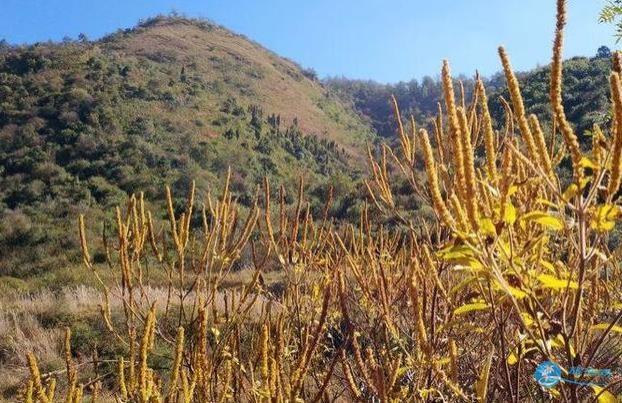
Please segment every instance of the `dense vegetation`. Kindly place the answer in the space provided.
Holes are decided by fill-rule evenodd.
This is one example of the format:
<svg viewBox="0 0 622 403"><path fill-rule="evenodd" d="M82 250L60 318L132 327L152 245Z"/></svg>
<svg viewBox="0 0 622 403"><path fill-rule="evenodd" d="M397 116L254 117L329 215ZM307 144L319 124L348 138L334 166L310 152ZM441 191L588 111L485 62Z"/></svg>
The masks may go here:
<svg viewBox="0 0 622 403"><path fill-rule="evenodd" d="M368 119L378 134L386 138L395 138L397 128L390 99L393 94L397 100L402 112L406 116L414 116L417 122L426 122L438 113L438 103L442 101L442 83L438 80L425 76L421 81L415 80L393 84L382 84L371 81L353 80L345 78L329 78L325 82L347 102L351 103L362 115ZM611 52L607 47L601 47L594 58L575 57L564 62L564 83L565 91L563 101L570 122L574 124L581 135L592 128L593 123L605 124L608 120L609 94L607 82L611 64L610 60ZM538 114L544 122L551 122L551 113L548 101L548 84L550 76L550 66L544 66L528 72L516 73L522 89L527 112ZM502 74L497 74L489 78L482 78L489 91L490 107L491 113L497 122L503 122L504 109L499 97L509 100L509 94ZM461 75L454 80L463 84L466 98L472 97L475 80Z"/></svg>
<svg viewBox="0 0 622 403"><path fill-rule="evenodd" d="M87 232L89 217L79 215L77 229L84 267L99 283L101 320L92 328L107 335L88 360L78 352L93 339L67 328L61 336L63 357L41 365L42 345L33 346L25 355L28 372L15 392L27 402L106 400L140 402L319 401L481 401L551 401L612 403L622 398L619 374L598 371L622 366L619 339L622 332L620 244L611 239L622 215L619 196L622 182L622 53L615 54L609 76L612 112L611 125L594 125L590 143L582 144L563 104L562 47L566 13L566 0L559 0L547 99L556 124L548 127L540 117L527 112L519 83L505 49L498 48L509 93L505 116L496 131L484 81L476 80L471 98L462 102L459 98L446 60L442 67L443 108L430 130L404 125L396 102L397 146L382 145L380 156L369 155L371 173L366 185L372 204L362 210L357 224L345 226L330 219L329 208L313 214L302 180L290 206L287 192L266 180L248 208L232 198L229 174L219 197L201 199L193 181L183 201L175 201L168 186L165 191L167 223L156 220L142 193L134 195L114 211L115 219L100 245ZM396 179L433 209L430 222L403 215L404 205L394 192ZM387 214L401 219L400 230L385 226L378 216ZM249 277L235 285L225 284L245 269ZM280 277L279 287L273 287L265 277L276 272ZM46 312L32 300L28 312Z"/></svg>
<svg viewBox="0 0 622 403"><path fill-rule="evenodd" d="M137 28L119 32L94 43L85 40L12 47L5 44L0 51L0 227L0 275L16 278L46 273L75 261L76 238L66 236L66 220L82 211L101 218L102 211L123 201L127 195L141 190L154 202L163 201L163 184L171 184L174 190L186 189L191 178L196 178L198 191L219 191L228 167L235 167L231 187L242 204L248 207L263 176L277 179L286 186L294 187L298 176L303 174L313 190L315 210L323 205L322 195L333 185L340 202L340 214L346 217L354 206L353 183L363 169L364 141L371 141L370 132L359 119L293 63L283 60L257 45L212 24L175 17L159 17L141 23Z"/></svg>
<svg viewBox="0 0 622 403"><path fill-rule="evenodd" d="M550 400L611 402L621 397L618 378L593 379L570 368L619 368L621 324L619 205L622 159L622 57L601 47L595 57L560 61L565 2L558 0L558 24L552 65L515 75L504 50L499 49L504 72L489 79L452 78L446 62L440 79L389 85L340 79L320 83L314 74L212 23L162 16L94 42L79 40L19 47L0 45L0 394L29 401L187 401L503 401ZM543 389L532 378L535 367L546 359L559 365L568 380Z"/></svg>
<svg viewBox="0 0 622 403"><path fill-rule="evenodd" d="M0 275L17 287L16 278L43 274L75 262L76 254L61 252L75 249L75 239L61 236L67 229L65 219L85 210L100 218L107 207L118 204L126 195L141 190L154 202L163 201L163 184L171 184L176 191L187 188L189 178L196 178L199 191L219 189L228 166L235 166L231 189L247 207L255 193L255 186L265 175L292 189L300 173L306 175L315 212L324 204L322 199L331 185L336 193L335 217L348 220L359 215L361 203L357 182L364 167L365 143L375 141L365 121L380 135L395 142L396 129L390 97L394 94L404 115L413 115L418 122L426 122L437 113L442 91L440 82L431 78L392 85L343 79L328 79L324 90L313 74L211 23L174 17L157 17L93 43L85 39L12 48L4 42L0 48L0 201L2 225ZM606 78L610 63L608 49L601 49L595 58L575 58L565 62L565 109L581 136L595 124L608 122ZM547 67L519 75L528 112L542 116L543 123L550 122L550 111L547 105ZM500 74L485 81L491 93L491 114L501 123L504 112L499 96L509 99ZM406 194L411 210L423 207L420 198ZM473 80L462 76L467 99L473 92ZM279 100L293 96L306 102L285 103ZM179 42L162 44L163 34ZM205 40L207 49L198 45ZM360 119L351 110L358 110Z"/></svg>

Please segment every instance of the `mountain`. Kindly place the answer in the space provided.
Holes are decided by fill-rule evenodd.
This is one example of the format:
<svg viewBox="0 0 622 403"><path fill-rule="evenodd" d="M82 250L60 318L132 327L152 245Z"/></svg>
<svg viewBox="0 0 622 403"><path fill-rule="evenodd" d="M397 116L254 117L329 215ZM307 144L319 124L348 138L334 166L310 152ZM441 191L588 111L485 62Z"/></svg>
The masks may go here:
<svg viewBox="0 0 622 403"><path fill-rule="evenodd" d="M184 194L193 178L200 193L221 188L229 165L232 169L232 189L243 204L250 205L258 183L266 176L292 190L299 176L304 176L314 198L313 208L319 210L329 184L347 194L365 166L365 144L375 140L371 128L349 107L306 70L251 41L211 22L174 17L156 17L96 41L81 40L19 46L0 45L0 257L0 275L8 279L40 274L71 264L76 257L75 217L81 212L94 221L126 198L126 194L143 191L151 199L162 200L166 183L172 185L175 194ZM349 205L341 205L342 212L347 212Z"/></svg>
<svg viewBox="0 0 622 403"><path fill-rule="evenodd" d="M390 139L394 137L396 128L394 115L390 100L391 95L395 96L404 116L413 115L417 122L423 123L437 114L437 102L442 101L442 89L439 81L428 76L420 80L414 80L392 84L382 84L372 81L332 78L325 80L326 84L346 102L352 105L374 128L380 136ZM608 123L609 93L608 77L611 70L610 53L606 47L601 47L595 57L575 57L564 61L564 105L569 120L574 123L579 134L591 130L594 123ZM550 76L550 67L544 66L525 72L517 73L527 112L536 114L543 119L551 120L548 91ZM503 75L499 73L484 79L490 103L491 113L497 123L504 121L504 110L499 97L509 100L509 95ZM463 83L467 99L470 99L474 82L472 78L461 76L455 79Z"/></svg>
<svg viewBox="0 0 622 403"><path fill-rule="evenodd" d="M96 41L79 40L14 47L0 41L0 279L12 287L31 286L34 278L45 277L44 283L70 281L75 274L70 268L79 262L75 218L82 212L90 222L99 222L130 193L145 192L148 199L162 203L165 185L171 185L176 196L185 194L191 180L196 180L198 193L219 192L228 168L232 167L232 191L243 205L251 206L257 186L266 175L274 183L294 192L299 176L304 176L313 213L320 214L329 186L335 189L334 218L356 218L365 199L363 190L357 184L365 171L366 146L380 140L395 141L395 124L389 96L394 93L405 116L412 114L421 125L435 113L442 94L439 81L430 77L391 85L343 78L319 81L313 73L245 38L213 23L171 16L150 18L132 29L122 30ZM573 58L564 63L564 101L568 116L582 134L596 122L607 124L609 59L601 50L596 58ZM548 116L548 66L519 74L527 110ZM496 75L486 80L492 112L497 122L504 122L499 96L508 97L503 76ZM472 88L473 80L460 76L468 98ZM418 215L421 202L413 198L410 212Z"/></svg>

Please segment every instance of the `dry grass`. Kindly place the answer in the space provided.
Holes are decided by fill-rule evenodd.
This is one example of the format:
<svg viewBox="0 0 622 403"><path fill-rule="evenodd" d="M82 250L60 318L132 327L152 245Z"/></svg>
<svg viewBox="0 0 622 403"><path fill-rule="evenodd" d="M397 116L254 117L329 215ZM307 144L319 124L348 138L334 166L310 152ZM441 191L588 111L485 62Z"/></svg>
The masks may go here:
<svg viewBox="0 0 622 403"><path fill-rule="evenodd" d="M214 26L208 30L183 20L165 20L127 37L114 46L124 52L146 57L152 57L163 54L185 64L196 66L197 72L213 81L237 85L244 90L237 91L234 86L227 90L245 106L260 103L266 114L279 113L285 126L297 119L303 132L316 134L320 137L335 141L354 156L354 163L365 163L361 145L366 140L351 129L358 126L357 132L367 131L352 111L324 96L326 90L319 84L302 75L298 66L239 35L234 34L223 28ZM206 99L199 111L194 109L178 110L169 118L190 121L221 107L221 96L214 92L213 99ZM324 109L329 106L342 117L337 121ZM166 109L154 113L167 113ZM324 104L322 109L318 102Z"/></svg>

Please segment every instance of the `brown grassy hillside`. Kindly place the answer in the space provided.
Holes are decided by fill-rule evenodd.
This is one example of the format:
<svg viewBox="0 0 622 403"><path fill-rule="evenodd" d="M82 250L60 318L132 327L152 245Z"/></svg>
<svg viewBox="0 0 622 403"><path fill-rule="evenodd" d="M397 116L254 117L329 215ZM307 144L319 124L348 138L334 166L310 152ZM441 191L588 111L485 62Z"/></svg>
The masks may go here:
<svg viewBox="0 0 622 403"><path fill-rule="evenodd" d="M264 112L280 114L283 124L291 124L296 118L302 131L335 141L357 156L364 150L360 146L367 137L368 129L348 108L332 97L317 80L309 76L295 63L277 55L249 39L218 26L207 23L177 18L156 18L121 36L113 36L113 40L104 41L103 51L124 57L154 61L170 69L183 66L188 74L203 77L214 91L208 92L202 100L200 111L178 114L178 118L195 119L199 118L212 119L217 117L223 98L235 97L241 105L260 104Z"/></svg>

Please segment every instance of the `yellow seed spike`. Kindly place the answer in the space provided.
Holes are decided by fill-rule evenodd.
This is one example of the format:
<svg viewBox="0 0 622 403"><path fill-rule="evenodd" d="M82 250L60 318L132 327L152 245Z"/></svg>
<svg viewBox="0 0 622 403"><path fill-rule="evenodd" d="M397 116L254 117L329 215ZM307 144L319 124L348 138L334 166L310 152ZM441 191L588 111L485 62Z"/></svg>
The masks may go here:
<svg viewBox="0 0 622 403"><path fill-rule="evenodd" d="M269 395L274 397L278 396L277 383L278 385L278 376L277 361L274 357L270 357L270 362L269 381L268 385L269 389Z"/></svg>
<svg viewBox="0 0 622 403"><path fill-rule="evenodd" d="M426 170L428 181L428 185L434 208L442 222L450 228L455 227L455 222L444 201L440 190L436 168L433 154L428 135L426 129L420 129L420 135L422 139L422 148L424 156Z"/></svg>
<svg viewBox="0 0 622 403"><path fill-rule="evenodd" d="M32 352L27 352L27 360L31 375L31 379L33 383L34 393L38 399L45 403L49 403L45 390L42 383L40 370L39 369L36 358Z"/></svg>
<svg viewBox="0 0 622 403"><path fill-rule="evenodd" d="M33 397L34 387L34 383L32 379L29 379L24 395L24 403L34 403Z"/></svg>
<svg viewBox="0 0 622 403"><path fill-rule="evenodd" d="M171 399L177 390L183 357L184 341L184 328L180 326L177 332L175 348L175 357L173 365L170 379L168 395Z"/></svg>
<svg viewBox="0 0 622 403"><path fill-rule="evenodd" d="M139 368L139 381L140 393L143 401L147 401L150 395L148 388L148 371L149 369L147 365L148 353L151 346L152 332L153 327L155 324L155 306L152 306L144 325L143 335L141 340L139 357L140 361Z"/></svg>
<svg viewBox="0 0 622 403"><path fill-rule="evenodd" d="M77 403L81 403L82 402L83 394L83 389L84 387L81 383L75 390L73 401Z"/></svg>
<svg viewBox="0 0 622 403"><path fill-rule="evenodd" d="M403 355L399 354L390 367L390 371L388 386L387 388L388 392L391 392L395 385L399 375L399 371L402 363L402 356Z"/></svg>
<svg viewBox="0 0 622 403"><path fill-rule="evenodd" d="M528 122L526 115L522 96L520 90L519 84L511 66L509 59L503 47L499 47L498 51L502 62L503 68L511 98L512 105L514 110L514 114L518 122L520 132L530 157L535 161L537 161L537 149Z"/></svg>
<svg viewBox="0 0 622 403"><path fill-rule="evenodd" d="M421 300L420 300L416 277L412 276L410 287L411 295L411 301L415 310L416 318L416 323L418 339L421 348L426 354L426 355L430 356L432 352L428 342L427 332L425 326L424 314Z"/></svg>
<svg viewBox="0 0 622 403"><path fill-rule="evenodd" d="M535 141L540 164L544 170L548 175L552 174L552 165L551 160L545 138L538 119L533 113L529 117L529 121L530 127L534 136Z"/></svg>
<svg viewBox="0 0 622 403"><path fill-rule="evenodd" d="M443 142L443 127L442 110L441 105L442 104L438 103L438 113L436 118L434 121L434 131L437 150L439 162L442 166L444 163L444 149L445 145Z"/></svg>
<svg viewBox="0 0 622 403"><path fill-rule="evenodd" d="M65 328L64 348L65 362L67 374L68 391L66 397L66 402L71 403L71 399L74 393L75 388L77 383L77 375L75 367L73 363L71 352L71 331L69 327Z"/></svg>
<svg viewBox="0 0 622 403"><path fill-rule="evenodd" d="M180 242L178 238L177 222L175 216L173 205L172 197L170 188L166 185L166 197L168 216L169 214L169 220L171 228L171 234L173 238L176 248L180 248Z"/></svg>
<svg viewBox="0 0 622 403"><path fill-rule="evenodd" d="M487 98L484 85L481 79L478 79L477 84L480 94L480 98L479 98L482 111L482 115L484 130L484 140L486 156L486 164L488 177L495 183L497 177L496 160L495 135L489 110Z"/></svg>
<svg viewBox="0 0 622 403"><path fill-rule="evenodd" d="M49 402L53 402L54 400L55 393L56 389L56 380L55 378L51 378L48 385L47 390L47 398Z"/></svg>
<svg viewBox="0 0 622 403"><path fill-rule="evenodd" d="M412 152L411 148L410 139L406 135L404 130L400 112L398 104L396 99L393 95L391 96L393 109L398 126L398 135L403 153L408 163L412 165L411 156Z"/></svg>
<svg viewBox="0 0 622 403"><path fill-rule="evenodd" d="M458 85L459 83L460 95L460 102L462 109L466 110L466 97L465 92L464 85L462 80L459 80Z"/></svg>
<svg viewBox="0 0 622 403"><path fill-rule="evenodd" d="M126 385L125 372L125 363L123 357L118 358L118 371L117 375L119 384L119 388L121 393L121 396L125 399L129 398L128 397L128 390Z"/></svg>
<svg viewBox="0 0 622 403"><path fill-rule="evenodd" d="M612 57L612 71L617 73L622 74L622 53L619 51L614 51Z"/></svg>
<svg viewBox="0 0 622 403"><path fill-rule="evenodd" d="M557 19L554 43L553 48L553 57L551 66L550 97L551 106L554 113L555 121L563 135L565 144L570 154L573 165L573 170L576 182L583 177L582 169L580 163L582 157L578 140L576 135L566 118L562 102L562 62L563 32L566 20L566 0L557 0Z"/></svg>
<svg viewBox="0 0 622 403"><path fill-rule="evenodd" d="M503 220L505 213L506 206L509 200L509 190L512 184L513 177L512 172L514 163L513 159L513 155L508 146L504 150L502 163L501 170L502 174L500 186L500 196L499 200L500 208L500 215L499 219Z"/></svg>
<svg viewBox="0 0 622 403"><path fill-rule="evenodd" d="M462 138L461 137L462 144L465 179L465 194L464 192L467 214L472 228L475 232L479 227L478 190L476 180L474 162L474 152L472 147L470 131L469 129L465 110L461 106L458 110L459 122L460 122Z"/></svg>
<svg viewBox="0 0 622 403"><path fill-rule="evenodd" d="M344 350L342 348L341 353L341 358L342 370L344 374L348 388L352 394L352 396L355 400L361 398L361 393L352 373L352 370L347 360Z"/></svg>
<svg viewBox="0 0 622 403"><path fill-rule="evenodd" d="M101 389L101 385L100 382L96 382L92 385L91 389L92 389L91 403L95 403L97 402L99 398L99 394Z"/></svg>
<svg viewBox="0 0 622 403"><path fill-rule="evenodd" d="M466 214L462 206L460 201L454 192L449 199L449 203L453 211L457 221L458 229L463 232L468 232L470 229L469 222Z"/></svg>
<svg viewBox="0 0 622 403"><path fill-rule="evenodd" d="M268 378L269 366L269 348L268 344L269 340L269 329L267 324L264 324L262 328L260 351L261 351L261 374L263 382L267 382Z"/></svg>
<svg viewBox="0 0 622 403"><path fill-rule="evenodd" d="M599 174L604 167L603 166L605 157L603 151L608 148L606 145L606 141L601 129L599 125L595 124L593 125L592 148L592 157L596 166L594 174L595 179Z"/></svg>
<svg viewBox="0 0 622 403"><path fill-rule="evenodd" d="M410 116L411 129L410 148L411 154L410 158L411 162L411 164L414 164L416 155L416 140L417 128L414 116Z"/></svg>
<svg viewBox="0 0 622 403"><path fill-rule="evenodd" d="M458 371L458 353L456 341L452 339L449 344L450 366L450 375L451 379L455 382L457 381Z"/></svg>
<svg viewBox="0 0 622 403"><path fill-rule="evenodd" d="M619 189L622 177L622 87L619 73L612 73L610 77L611 91L615 121L615 130L613 142L612 160L611 167L611 174L607 188L609 197L613 197L618 190Z"/></svg>
<svg viewBox="0 0 622 403"><path fill-rule="evenodd" d="M466 187L465 179L463 155L459 120L456 107L454 88L448 62L446 60L443 62L442 75L443 89L451 135L452 146L453 148L454 168L456 173L457 181L458 194L463 201Z"/></svg>
<svg viewBox="0 0 622 403"><path fill-rule="evenodd" d="M90 266L91 258L88 250L88 246L86 238L86 233L84 221L84 217L81 213L79 216L79 234L84 263L88 266Z"/></svg>
<svg viewBox="0 0 622 403"><path fill-rule="evenodd" d="M361 352L361 348L356 336L354 336L352 342L352 347L354 355L354 360L363 378L369 387L373 392L377 394L377 389L373 381L369 371L368 366L366 362L363 358Z"/></svg>

